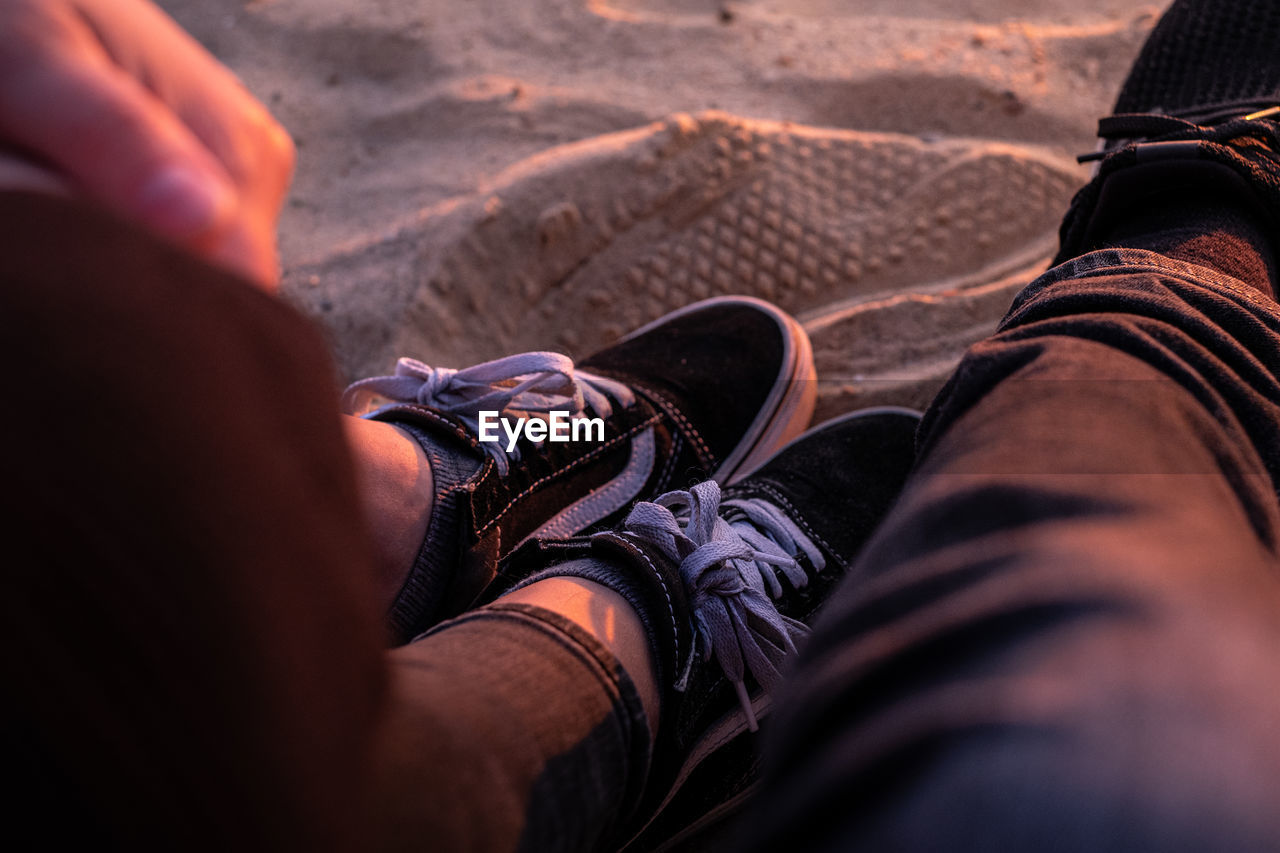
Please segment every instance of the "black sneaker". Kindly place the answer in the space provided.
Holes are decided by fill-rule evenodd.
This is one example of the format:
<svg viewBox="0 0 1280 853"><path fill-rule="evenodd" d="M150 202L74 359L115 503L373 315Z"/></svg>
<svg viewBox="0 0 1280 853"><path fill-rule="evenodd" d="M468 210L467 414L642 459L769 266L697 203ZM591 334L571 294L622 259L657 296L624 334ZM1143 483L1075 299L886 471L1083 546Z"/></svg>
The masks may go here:
<svg viewBox="0 0 1280 853"><path fill-rule="evenodd" d="M667 849L703 837L737 810L756 783L758 766L757 721L766 716L783 668L810 621L897 496L914 459L914 435L920 414L905 409L875 409L854 413L811 430L739 482L722 489L712 481L635 506L620 529L577 539L529 542L503 565L495 591L569 573L615 588L634 605L652 638L663 709L645 789L612 846L635 850Z"/></svg>
<svg viewBox="0 0 1280 853"><path fill-rule="evenodd" d="M1103 149L1080 160L1101 160L1096 177L1077 194L1060 230L1061 247L1055 264L1103 246L1106 235L1132 212L1206 192L1231 197L1280 231L1280 4L1267 0L1179 0L1171 6L1152 32L1129 74L1112 115L1098 123Z"/></svg>
<svg viewBox="0 0 1280 853"><path fill-rule="evenodd" d="M577 364L558 353L527 353L456 371L402 359L394 376L368 379L352 384L343 400L348 410L395 424L417 436L430 459L438 490L426 543L389 616L396 641L403 641L472 604L492 579L498 560L530 537L565 537L617 525L632 502L710 478L725 482L758 464L806 427L814 406L815 378L809 339L799 325L781 310L756 299L724 297L700 302L668 315ZM551 436L525 435L513 440L500 418L514 431L519 418L551 429Z"/></svg>

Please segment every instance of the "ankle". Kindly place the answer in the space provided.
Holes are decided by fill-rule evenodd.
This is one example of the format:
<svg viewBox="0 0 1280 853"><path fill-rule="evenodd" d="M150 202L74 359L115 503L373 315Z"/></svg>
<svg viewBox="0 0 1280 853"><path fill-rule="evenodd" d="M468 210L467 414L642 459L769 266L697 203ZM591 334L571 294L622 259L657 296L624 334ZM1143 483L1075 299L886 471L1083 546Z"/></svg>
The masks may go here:
<svg viewBox="0 0 1280 853"><path fill-rule="evenodd" d="M590 634L613 654L636 688L647 718L651 744L656 737L660 710L660 694L648 632L638 613L621 594L597 582L574 576L558 576L539 580L513 590L500 598L504 602L529 604L555 613L569 620ZM602 572L613 571L602 561L592 561L602 563L598 568Z"/></svg>
<svg viewBox="0 0 1280 853"><path fill-rule="evenodd" d="M387 423L348 417L343 422L356 467L365 519L373 539L378 599L385 610L389 609L406 581L427 531L434 503L434 484L431 466L419 443L406 433Z"/></svg>

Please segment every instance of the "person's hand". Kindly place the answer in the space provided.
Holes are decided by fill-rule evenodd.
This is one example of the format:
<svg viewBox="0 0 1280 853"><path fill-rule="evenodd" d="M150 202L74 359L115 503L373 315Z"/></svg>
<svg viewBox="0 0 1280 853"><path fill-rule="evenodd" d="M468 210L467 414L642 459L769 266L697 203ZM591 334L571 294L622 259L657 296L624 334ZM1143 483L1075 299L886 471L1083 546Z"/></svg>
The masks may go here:
<svg viewBox="0 0 1280 853"><path fill-rule="evenodd" d="M0 186L58 190L81 194L203 256L269 287L277 283L276 222L292 172L295 150L286 132L226 69L148 0L0 0Z"/></svg>

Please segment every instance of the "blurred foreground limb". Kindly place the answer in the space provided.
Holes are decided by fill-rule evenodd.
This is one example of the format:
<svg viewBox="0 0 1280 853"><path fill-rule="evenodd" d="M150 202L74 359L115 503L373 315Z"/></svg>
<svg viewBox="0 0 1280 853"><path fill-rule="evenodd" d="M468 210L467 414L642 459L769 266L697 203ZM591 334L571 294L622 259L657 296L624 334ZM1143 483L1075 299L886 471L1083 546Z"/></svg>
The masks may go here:
<svg viewBox="0 0 1280 853"><path fill-rule="evenodd" d="M0 188L42 189L80 194L216 263L271 289L279 280L275 224L292 175L295 153L290 137L261 104L248 93L235 76L155 6L145 0L0 0L0 184Z"/></svg>

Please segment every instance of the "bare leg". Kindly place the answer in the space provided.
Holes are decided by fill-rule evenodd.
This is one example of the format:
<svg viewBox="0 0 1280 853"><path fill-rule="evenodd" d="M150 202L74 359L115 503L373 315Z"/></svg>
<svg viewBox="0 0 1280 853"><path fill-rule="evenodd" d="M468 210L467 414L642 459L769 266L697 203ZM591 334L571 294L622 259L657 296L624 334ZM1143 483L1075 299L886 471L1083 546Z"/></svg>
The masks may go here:
<svg viewBox="0 0 1280 853"><path fill-rule="evenodd" d="M344 416L343 424L355 463L365 519L375 544L375 578L378 600L386 611L403 585L426 534L434 497L433 478L428 460L416 439L391 424Z"/></svg>
<svg viewBox="0 0 1280 853"><path fill-rule="evenodd" d="M552 577L514 591L503 597L505 601L529 604L557 613L578 625L593 636L614 654L636 687L644 707L651 735L657 732L659 716L659 696L650 641L636 612L623 597L609 588L588 580L572 577Z"/></svg>

